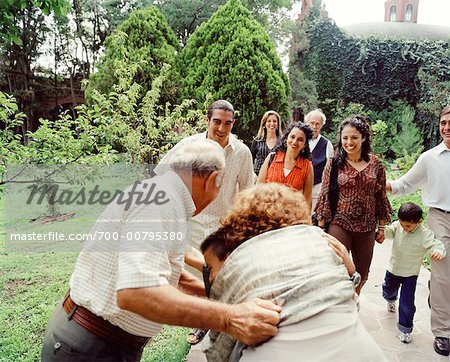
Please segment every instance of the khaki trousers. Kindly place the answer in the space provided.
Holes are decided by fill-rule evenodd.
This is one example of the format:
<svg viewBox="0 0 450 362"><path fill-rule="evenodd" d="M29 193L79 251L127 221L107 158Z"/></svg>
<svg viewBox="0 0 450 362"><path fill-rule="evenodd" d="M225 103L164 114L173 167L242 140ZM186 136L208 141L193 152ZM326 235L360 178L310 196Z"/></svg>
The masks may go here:
<svg viewBox="0 0 450 362"><path fill-rule="evenodd" d="M431 314L431 328L435 337L443 337L450 338L450 215L432 208L431 207L428 214L427 223L428 227L434 232L436 238L442 241L446 248L447 255L442 261L435 261L431 260L431 279L430 292Z"/></svg>

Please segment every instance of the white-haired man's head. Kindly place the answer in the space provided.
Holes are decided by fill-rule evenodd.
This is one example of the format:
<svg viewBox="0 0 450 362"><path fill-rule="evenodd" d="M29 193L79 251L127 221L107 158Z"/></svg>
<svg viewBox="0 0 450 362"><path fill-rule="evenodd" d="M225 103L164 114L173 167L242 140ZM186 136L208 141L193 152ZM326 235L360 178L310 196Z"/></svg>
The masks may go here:
<svg viewBox="0 0 450 362"><path fill-rule="evenodd" d="M209 203L213 201L219 192L222 178L225 166L225 153L223 149L217 142L206 140L187 144L181 146L176 149L169 163L171 169L177 173L183 180L190 190L196 209L196 214L205 208Z"/></svg>
<svg viewBox="0 0 450 362"><path fill-rule="evenodd" d="M326 117L322 111L321 109L315 109L307 114L304 118L305 123L310 126L313 132L313 139L316 139L320 133L321 130L323 126L326 122Z"/></svg>
<svg viewBox="0 0 450 362"><path fill-rule="evenodd" d="M206 140L187 144L178 147L175 151L170 161L170 167L176 172L192 172L193 176L201 177L206 176L215 171L222 171L225 167L225 156L224 151L217 142Z"/></svg>

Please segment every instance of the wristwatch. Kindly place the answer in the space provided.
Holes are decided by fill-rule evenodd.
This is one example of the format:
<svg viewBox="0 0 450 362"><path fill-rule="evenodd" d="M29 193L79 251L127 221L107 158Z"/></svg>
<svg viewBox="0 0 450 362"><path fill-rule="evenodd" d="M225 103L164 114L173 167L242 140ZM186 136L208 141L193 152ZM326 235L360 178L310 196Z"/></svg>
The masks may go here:
<svg viewBox="0 0 450 362"><path fill-rule="evenodd" d="M361 275L356 271L351 275L349 279L351 280L355 288L361 283Z"/></svg>

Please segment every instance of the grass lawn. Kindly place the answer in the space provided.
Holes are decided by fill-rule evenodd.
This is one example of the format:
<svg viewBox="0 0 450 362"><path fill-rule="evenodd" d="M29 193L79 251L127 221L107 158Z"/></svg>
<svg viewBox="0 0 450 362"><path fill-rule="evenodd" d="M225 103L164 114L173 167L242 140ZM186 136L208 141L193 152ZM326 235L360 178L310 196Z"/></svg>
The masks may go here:
<svg viewBox="0 0 450 362"><path fill-rule="evenodd" d="M56 305L64 295L68 287L68 281L76 261L77 253L64 252L46 253L12 253L8 252L5 245L4 222L4 197L0 201L0 306L0 362L21 361L40 361L40 353L44 332L48 321ZM190 348L186 340L188 329L184 328L166 327L162 333L153 339L151 343L145 349L143 361L171 361L175 362L182 361Z"/></svg>
<svg viewBox="0 0 450 362"><path fill-rule="evenodd" d="M68 287L68 281L73 269L77 256L77 252L50 252L40 253L36 252L20 253L8 252L5 245L4 196L0 201L0 347L0 362L19 361L40 361L40 353L44 331L51 314L57 304L64 295ZM143 361L171 361L175 362L183 361L189 349L186 339L188 328L166 327L162 333L155 337L145 350ZM403 197L390 197L395 214L402 203L412 201L421 205L420 194L416 194Z"/></svg>

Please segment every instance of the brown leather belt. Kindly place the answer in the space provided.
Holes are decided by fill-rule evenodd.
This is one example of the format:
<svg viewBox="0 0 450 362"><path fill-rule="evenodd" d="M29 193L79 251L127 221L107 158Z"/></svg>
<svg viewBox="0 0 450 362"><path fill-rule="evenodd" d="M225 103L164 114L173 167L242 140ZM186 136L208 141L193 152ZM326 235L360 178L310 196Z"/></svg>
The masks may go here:
<svg viewBox="0 0 450 362"><path fill-rule="evenodd" d="M98 337L103 339L108 342L118 344L125 347L138 349L141 350L147 343L150 338L147 337L137 336L127 332L119 327L112 324L103 318L94 314L87 309L76 304L70 297L70 292L67 292L66 296L63 302L63 306L69 316L68 315L69 320L72 319L78 324Z"/></svg>

